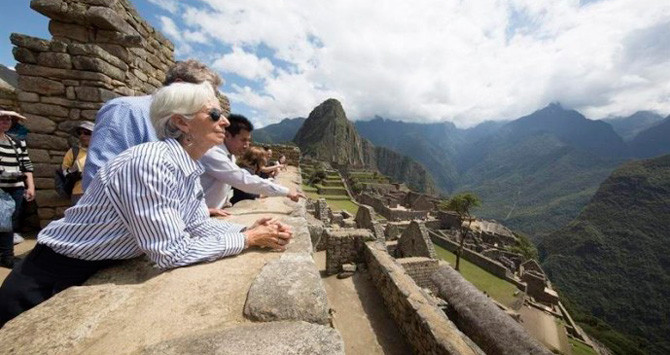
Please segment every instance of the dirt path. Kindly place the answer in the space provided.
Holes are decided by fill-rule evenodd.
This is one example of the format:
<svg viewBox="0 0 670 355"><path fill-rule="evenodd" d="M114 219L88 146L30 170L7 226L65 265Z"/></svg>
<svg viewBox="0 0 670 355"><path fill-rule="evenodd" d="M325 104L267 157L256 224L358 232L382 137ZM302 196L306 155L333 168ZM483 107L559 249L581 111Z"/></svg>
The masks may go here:
<svg viewBox="0 0 670 355"><path fill-rule="evenodd" d="M388 313L381 297L372 283L367 271L357 271L352 278L339 279L334 275L323 278L330 306L334 309L334 326L342 334L347 354L411 354L412 350L406 342ZM317 266L324 276L325 264L325 252L318 252L313 255Z"/></svg>

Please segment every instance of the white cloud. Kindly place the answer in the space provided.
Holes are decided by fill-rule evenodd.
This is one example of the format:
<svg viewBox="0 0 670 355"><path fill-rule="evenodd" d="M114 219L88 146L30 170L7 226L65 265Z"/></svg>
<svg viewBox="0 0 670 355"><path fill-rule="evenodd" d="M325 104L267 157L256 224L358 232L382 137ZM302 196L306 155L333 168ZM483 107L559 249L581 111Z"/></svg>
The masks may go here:
<svg viewBox="0 0 670 355"><path fill-rule="evenodd" d="M273 64L266 58L258 58L255 54L246 52L241 47L233 47L233 51L216 60L212 66L216 69L223 71L225 73L234 73L242 77L253 80L270 77L274 69Z"/></svg>
<svg viewBox="0 0 670 355"><path fill-rule="evenodd" d="M261 84L259 90L243 85L231 86L228 93L234 109L237 101L258 112L257 121L270 123L285 117L306 116L313 107L331 96L341 100L350 119L379 116L421 122L447 120L467 126L489 119L516 118L557 100L594 118L629 113L644 109L655 109L666 115L670 110L670 56L667 35L670 25L670 3L666 0L605 0L580 6L579 0L520 0L494 1L422 0L410 2L397 0L375 1L344 0L332 1L296 0L288 2L271 2L260 0L200 0L207 6L198 8L184 3L178 31L164 23L163 30L173 32L185 42L218 41L213 46L233 47L233 52L218 59L213 66Z"/></svg>

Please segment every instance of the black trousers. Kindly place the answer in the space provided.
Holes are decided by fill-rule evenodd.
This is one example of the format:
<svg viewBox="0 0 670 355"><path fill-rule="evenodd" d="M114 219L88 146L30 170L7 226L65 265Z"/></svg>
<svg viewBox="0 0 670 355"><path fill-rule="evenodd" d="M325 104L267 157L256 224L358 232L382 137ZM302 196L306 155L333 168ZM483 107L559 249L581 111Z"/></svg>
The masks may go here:
<svg viewBox="0 0 670 355"><path fill-rule="evenodd" d="M25 311L30 309L69 287L83 284L88 278L101 269L116 264L119 260L110 260L90 261L72 258L57 253L47 246L38 243L27 257L16 265L0 287L0 329L7 322Z"/></svg>

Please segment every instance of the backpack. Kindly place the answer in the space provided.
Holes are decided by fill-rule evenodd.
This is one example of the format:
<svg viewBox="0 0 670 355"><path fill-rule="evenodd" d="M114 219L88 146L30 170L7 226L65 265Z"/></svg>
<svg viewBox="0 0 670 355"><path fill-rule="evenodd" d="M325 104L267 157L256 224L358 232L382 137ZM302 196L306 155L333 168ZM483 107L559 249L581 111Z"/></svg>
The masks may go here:
<svg viewBox="0 0 670 355"><path fill-rule="evenodd" d="M70 198L75 184L82 178L82 174L79 171L67 174L67 175L63 173L62 169L59 168L55 170L54 182L56 191L60 197L65 198ZM76 161L79 151L79 147L76 146L72 148L74 161Z"/></svg>

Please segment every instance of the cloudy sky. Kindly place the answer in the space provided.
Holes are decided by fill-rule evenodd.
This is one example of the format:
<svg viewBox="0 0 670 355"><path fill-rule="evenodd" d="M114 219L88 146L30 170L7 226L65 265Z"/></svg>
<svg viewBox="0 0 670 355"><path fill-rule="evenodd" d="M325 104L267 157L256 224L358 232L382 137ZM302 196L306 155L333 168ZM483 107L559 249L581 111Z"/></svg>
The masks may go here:
<svg viewBox="0 0 670 355"><path fill-rule="evenodd" d="M630 114L638 110L654 110L664 115L670 114L670 0L524 0L498 1L417 0L413 1L309 0L274 1L266 0L133 0L143 16L175 43L177 59L198 58L220 72L227 82L221 88L231 100L233 111L244 113L261 126L276 122L286 117L306 117L314 106L331 97L341 101L350 120L367 119L375 116L417 122L453 121L460 126L470 126L485 120L510 119L530 113L552 102L576 109L591 118ZM23 32L19 26L6 32Z"/></svg>

